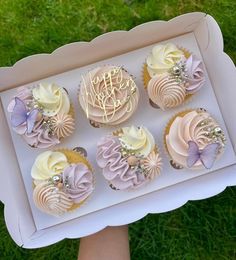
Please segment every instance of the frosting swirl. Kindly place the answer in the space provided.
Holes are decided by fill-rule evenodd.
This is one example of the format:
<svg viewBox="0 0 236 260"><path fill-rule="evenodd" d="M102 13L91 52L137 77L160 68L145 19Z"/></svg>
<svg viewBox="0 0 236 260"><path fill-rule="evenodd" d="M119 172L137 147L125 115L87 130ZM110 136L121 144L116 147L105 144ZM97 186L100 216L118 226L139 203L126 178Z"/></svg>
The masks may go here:
<svg viewBox="0 0 236 260"><path fill-rule="evenodd" d="M204 111L200 112L194 110L194 111L189 112L182 116L177 116L172 123L168 133L165 138L166 142L167 149L170 156L175 162L184 167L187 167L188 147L189 147L188 142L193 141L198 145L199 149L204 149L208 144L212 142L212 138L209 135L209 129L213 129L219 126L214 119L208 113ZM202 167L202 163L199 159L193 167L193 168L197 168Z"/></svg>
<svg viewBox="0 0 236 260"><path fill-rule="evenodd" d="M187 93L192 94L196 92L204 85L205 81L205 77L203 65L202 61L198 59L195 55L190 55L190 57L186 60L185 64L186 72L186 77L183 78L186 80L186 89Z"/></svg>
<svg viewBox="0 0 236 260"><path fill-rule="evenodd" d="M55 84L44 83L40 83L39 85L33 88L32 93L35 100L42 106L43 110L43 114L47 116L53 116L57 114L68 114L70 109L70 101L68 95L64 89L60 87Z"/></svg>
<svg viewBox="0 0 236 260"><path fill-rule="evenodd" d="M140 173L137 173L136 169L132 169L130 168L126 158L122 158L121 151L122 147L118 138L114 136L106 136L99 141L96 159L99 167L103 168L103 174L106 180L114 187L119 190L134 189L142 186L148 182L144 175Z"/></svg>
<svg viewBox="0 0 236 260"><path fill-rule="evenodd" d="M84 201L92 192L94 190L93 183L93 175L92 173L85 164L79 163L77 164L73 164L65 168L63 172L63 183L66 183L68 186L65 186L66 192L72 200L76 203L80 203Z"/></svg>
<svg viewBox="0 0 236 260"><path fill-rule="evenodd" d="M179 49L172 43L168 43L164 45L159 44L153 47L151 54L148 56L146 61L147 65L147 69L151 78L155 76L166 72L178 62L181 60L185 60L185 57L183 51Z"/></svg>
<svg viewBox="0 0 236 260"><path fill-rule="evenodd" d="M28 133L27 131L27 127L26 123L24 123L12 129L17 133L17 134L22 135L23 138L27 143L29 145L32 147L43 148L47 148L55 145L59 143L59 141L56 136L51 135L50 130L48 129L44 129L43 124L42 126L43 119L40 119L35 125L31 133Z"/></svg>
<svg viewBox="0 0 236 260"><path fill-rule="evenodd" d="M45 181L38 184L35 188L33 192L33 199L35 204L40 210L44 212L52 215L59 216L63 214L69 210L72 206L73 205L73 201L69 198L68 199L68 195L61 190L60 190L53 185Z"/></svg>
<svg viewBox="0 0 236 260"><path fill-rule="evenodd" d="M177 106L183 103L185 99L186 95L186 90L184 85L176 81L176 80L166 73L159 76L156 76L151 79L148 84L147 91L148 89L148 95L152 102L159 106L163 111L167 108L172 108Z"/></svg>
<svg viewBox="0 0 236 260"><path fill-rule="evenodd" d="M132 115L136 109L138 104L139 94L138 89L135 83L129 74L125 70L120 67L110 66L105 66L103 67L99 67L91 71L84 76L80 87L79 100L81 106L89 119L98 123L103 124L116 125L121 123L128 119Z"/></svg>
<svg viewBox="0 0 236 260"><path fill-rule="evenodd" d="M144 127L138 127L133 126L129 127L126 127L122 128L122 135L121 133L119 139L122 145L123 146L127 149L133 151L139 155L141 155L145 157L154 149L155 143L154 139L151 133Z"/></svg>
<svg viewBox="0 0 236 260"><path fill-rule="evenodd" d="M8 112L12 113L15 106L15 97L17 97L24 102L25 105L27 105L27 103L32 101L32 93L31 89L24 86L17 88L17 93L14 97L10 102L7 109L8 111Z"/></svg>
<svg viewBox="0 0 236 260"><path fill-rule="evenodd" d="M33 179L38 180L46 180L50 178L54 175L61 174L66 166L67 168L68 164L67 158L63 153L59 152L47 151L45 152L40 154L36 159L31 171L31 175Z"/></svg>
<svg viewBox="0 0 236 260"><path fill-rule="evenodd" d="M64 138L71 135L73 132L75 128L75 122L71 115L59 114L51 118L51 122L53 127L53 130L56 135L59 139L62 138Z"/></svg>

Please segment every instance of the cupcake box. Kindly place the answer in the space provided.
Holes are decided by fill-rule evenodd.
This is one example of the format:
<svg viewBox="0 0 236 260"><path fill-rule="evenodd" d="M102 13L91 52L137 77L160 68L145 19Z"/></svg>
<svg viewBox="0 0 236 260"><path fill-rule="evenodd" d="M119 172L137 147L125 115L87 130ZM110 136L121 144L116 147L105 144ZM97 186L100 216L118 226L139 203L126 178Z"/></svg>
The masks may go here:
<svg viewBox="0 0 236 260"><path fill-rule="evenodd" d="M232 117L235 106L236 91L232 86L236 83L236 71L233 63L223 51L223 39L219 28L215 20L210 16L203 13L190 13L175 18L167 22L155 21L140 25L129 31L112 32L98 37L89 43L71 43L56 50L51 54L41 54L29 57L18 62L12 67L0 69L0 93L1 101L0 112L1 122L0 131L1 147L0 154L1 175L0 199L5 205L5 219L9 232L16 243L26 248L35 248L45 246L56 242L64 238L76 238L94 233L108 225L120 225L130 223L143 217L148 213L160 213L178 208L189 200L203 199L217 194L230 185L236 185L236 160L234 148L236 144L236 123ZM88 152L88 157L94 168L96 183L94 192L89 200L77 210L64 215L58 218L42 213L34 206L32 196L33 190L30 170L35 159L42 151L27 146L22 139L13 132L9 125L9 116L7 112L7 105L17 88L23 85L30 86L40 82L54 82L67 89L69 93L75 108L76 132L55 148L73 148L79 146L84 148ZM163 160L163 169L161 175L152 182L141 189L133 191L114 191L108 187L95 160L95 148L99 138L116 129L116 127L94 128L90 124L77 102L77 94L82 75L99 65L113 65L124 66L133 77L139 88L141 97L137 111L127 122L121 124L121 127L134 124L148 127L158 143ZM173 110L163 111L152 108L148 103L148 99L142 84L142 66L153 45L162 42L172 42L190 50L204 61L206 73L206 86L188 103ZM226 134L227 146L221 158L210 171L205 169L194 172L186 170L177 171L170 166L163 145L163 131L170 118L181 110L204 107L217 119Z"/></svg>

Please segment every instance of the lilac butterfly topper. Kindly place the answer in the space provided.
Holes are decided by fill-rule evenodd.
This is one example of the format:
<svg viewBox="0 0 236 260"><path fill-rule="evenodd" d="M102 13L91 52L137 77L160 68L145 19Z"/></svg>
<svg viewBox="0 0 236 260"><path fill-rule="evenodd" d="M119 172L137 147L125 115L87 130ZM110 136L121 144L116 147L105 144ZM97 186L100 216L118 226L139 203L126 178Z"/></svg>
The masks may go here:
<svg viewBox="0 0 236 260"><path fill-rule="evenodd" d="M216 159L217 153L218 153L220 144L218 143L212 143L207 145L204 149L200 150L197 144L193 141L189 141L188 144L189 145L188 150L187 165L190 169L199 159L207 170L208 169L212 168L213 165Z"/></svg>
<svg viewBox="0 0 236 260"><path fill-rule="evenodd" d="M11 117L11 123L13 127L16 127L26 122L27 126L27 133L31 133L33 130L37 117L39 111L36 109L31 110L28 114L27 109L23 101L20 99L16 97L15 100L15 105L12 112Z"/></svg>

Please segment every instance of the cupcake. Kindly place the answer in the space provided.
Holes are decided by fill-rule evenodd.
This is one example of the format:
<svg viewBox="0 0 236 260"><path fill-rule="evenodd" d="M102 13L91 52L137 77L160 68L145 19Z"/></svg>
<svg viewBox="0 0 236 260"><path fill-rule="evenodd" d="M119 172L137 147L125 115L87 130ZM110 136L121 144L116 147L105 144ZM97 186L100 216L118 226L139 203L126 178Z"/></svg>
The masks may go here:
<svg viewBox="0 0 236 260"><path fill-rule="evenodd" d="M147 128L131 126L132 127L124 127L110 135L104 137L98 142L97 149L97 154L96 158L98 166L102 169L103 175L108 182L111 188L118 190L132 190L140 187L151 181L160 174L162 163L158 148L152 135Z"/></svg>
<svg viewBox="0 0 236 260"><path fill-rule="evenodd" d="M113 66L102 66L94 69L82 77L79 93L79 102L87 117L93 126L98 127L105 125L115 126L129 119L133 114L137 108L139 97L139 91L134 81L127 71L121 67Z"/></svg>
<svg viewBox="0 0 236 260"><path fill-rule="evenodd" d="M69 211L71 211L81 206L94 190L94 177L92 167L83 154L72 150L61 149L56 151L47 151L40 154L36 159L31 170L31 175L33 179L33 201L38 209L45 213L56 216L60 216Z"/></svg>
<svg viewBox="0 0 236 260"><path fill-rule="evenodd" d="M159 44L153 47L151 54L148 56L144 65L143 75L144 85L147 90L150 102L153 107L160 108L163 110L176 107L182 104L194 94L200 90L205 83L205 78L203 64L196 56L185 49L179 48L172 43L168 43L164 45Z"/></svg>
<svg viewBox="0 0 236 260"><path fill-rule="evenodd" d="M17 93L8 106L8 111L10 114L10 120L12 128L18 134L22 136L29 146L37 148L48 148L60 143L62 139L72 134L75 128L75 122L73 116L73 108L66 90L53 83L41 83L32 87L22 87L18 88Z"/></svg>
<svg viewBox="0 0 236 260"><path fill-rule="evenodd" d="M192 169L199 169L203 168L210 169L213 167L215 160L223 154L226 140L223 130L211 115L204 109L194 109L192 110L184 111L179 113L172 118L165 129L164 140L167 151L171 159L170 163L174 168L179 169L185 168Z"/></svg>

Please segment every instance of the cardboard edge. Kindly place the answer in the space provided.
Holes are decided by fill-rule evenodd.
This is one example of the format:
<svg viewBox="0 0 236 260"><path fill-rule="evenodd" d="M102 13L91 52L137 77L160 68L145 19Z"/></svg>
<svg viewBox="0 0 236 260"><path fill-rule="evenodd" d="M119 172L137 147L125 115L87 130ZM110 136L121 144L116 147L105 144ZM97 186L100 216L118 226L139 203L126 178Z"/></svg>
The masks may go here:
<svg viewBox="0 0 236 260"><path fill-rule="evenodd" d="M62 233L56 237L52 236L53 231L47 230L39 232L33 233L29 236L22 236L21 227L22 223L20 218L24 216L17 216L17 212L14 216L10 215L11 209L8 205L10 203L6 197L6 194L0 190L0 198L5 204L5 216L8 229L15 242L19 245L28 248L36 248L46 246L57 242L65 238L74 238L86 236L96 232L108 226L117 226L131 223L140 219L149 213L160 213L169 211L180 207L185 204L189 200L197 200L207 198L215 195L223 191L228 186L236 185L236 179L231 173L232 177L229 182L223 182L216 189L213 185L203 193L197 195L192 192L192 196L188 195L195 189L190 189L189 193L186 192L184 196L178 201L165 203L157 208L147 203L147 208L141 210L136 207L135 209L135 213L127 218L122 217L118 214L114 214L113 218L108 222L103 219L103 222L99 222L96 227L89 227L80 230L76 230L68 227L67 234ZM123 31L119 32L112 32L98 37L89 43L72 43L59 48L51 54L41 54L32 56L24 59L15 64L14 67L0 69L0 76L4 71L6 69L14 70L9 73L9 77L16 70L22 71L24 63L31 64L32 60L36 61L41 58L50 56L53 60L55 56L65 55L66 52L73 53L80 46L84 46L88 44L96 44L96 41L104 41L108 34L110 39L117 34L126 34L127 32ZM169 22L159 21L154 22L150 22L145 25L140 25L130 30L129 32L139 32L139 28L146 29L147 24L154 27L156 26L156 30ZM204 13L193 13L196 14L196 19L192 24L199 22L199 20L206 16ZM173 22L193 14L191 13L169 20ZM74 222L68 222L67 225L72 227ZM105 209L101 214L105 215L107 211ZM123 207L122 205L118 205L118 209ZM123 206L130 204L127 201ZM48 240L45 243L45 234ZM137 198L137 201L144 199L142 198ZM150 201L147 197L146 202ZM14 232L18 229L18 233ZM235 172L236 167L233 167ZM10 187L8 182L8 187ZM167 190L162 193L165 193L168 189Z"/></svg>
<svg viewBox="0 0 236 260"><path fill-rule="evenodd" d="M146 208L133 207L132 211L132 215L123 216L119 214L121 210L128 210L130 203L126 202L113 207L113 214L109 216L110 220L108 222L106 216L109 209L106 209L98 212L100 221L92 228L84 225L84 218L70 221L52 229L48 229L37 232L33 235L31 240L24 244L24 248L35 248L42 247L53 244L66 238L73 239L90 235L103 229L108 226L118 226L132 223L142 218L148 214L162 213L174 210L184 205L189 201L199 200L215 196L225 190L227 187L236 185L236 165L228 167L228 179L226 179L224 174L225 168L216 173L210 173L207 175L198 177L198 184L193 180L189 180L182 183L177 186L173 187L150 193L150 194L137 198L134 203L137 205L145 202ZM151 202L153 196L159 197L158 201L162 201L161 198L165 198L166 194L170 192L174 187L174 196L168 200L163 199L163 203L157 205ZM67 234L58 232L56 237L53 233L61 228L67 228ZM94 221L92 214L90 214L86 217L91 219L88 221ZM73 228L76 224L80 224L81 230ZM178 196L184 188L185 192L183 196ZM222 183L215 188L214 183L218 183ZM47 242L45 242L45 235L47 238ZM210 186L208 181L212 184Z"/></svg>
<svg viewBox="0 0 236 260"><path fill-rule="evenodd" d="M0 68L0 91L41 79L52 75L61 73L66 71L93 63L99 60L104 59L121 54L125 52L130 51L161 40L167 39L168 35L162 39L161 36L154 33L158 30L164 30L170 34L172 25L177 23L183 25L191 16L192 23L187 25L185 29L179 26L178 32L183 31L186 33L193 30L200 20L204 18L207 14L199 12L195 12L191 13L188 13L174 18L168 21L152 21L139 25L128 31L115 31L106 33L95 38L89 42L76 42L65 45L55 50L50 54L43 53L34 55L24 58L17 62L11 67L6 67ZM145 44L141 43L144 41L140 37L135 46L132 41L123 41L131 36L144 34L149 33L149 43L145 39ZM28 72L33 64L36 72L31 75ZM114 44L118 39L120 43L116 51L115 52ZM63 59L64 55L68 55L68 59ZM110 48L101 48L107 45ZM86 49L87 55L83 55ZM150 30L154 32L150 34Z"/></svg>
<svg viewBox="0 0 236 260"><path fill-rule="evenodd" d="M233 145L234 150L236 153L236 121L233 121L231 117L231 112L234 111L234 107L236 95L236 89L232 87L231 82L236 82L236 68L232 60L224 51L224 47L223 36L219 26L216 21L211 15L207 15L205 19L201 21L201 22L194 32L198 44L203 56L204 62L206 66L208 73L211 82L214 87L214 91L227 128L231 140ZM198 36L203 34L203 33L209 37L203 38ZM220 73L222 66L227 73ZM222 85L224 88L224 95L220 94L222 93ZM217 41L212 42L211 38L217 39Z"/></svg>

